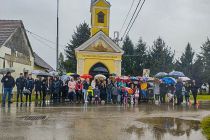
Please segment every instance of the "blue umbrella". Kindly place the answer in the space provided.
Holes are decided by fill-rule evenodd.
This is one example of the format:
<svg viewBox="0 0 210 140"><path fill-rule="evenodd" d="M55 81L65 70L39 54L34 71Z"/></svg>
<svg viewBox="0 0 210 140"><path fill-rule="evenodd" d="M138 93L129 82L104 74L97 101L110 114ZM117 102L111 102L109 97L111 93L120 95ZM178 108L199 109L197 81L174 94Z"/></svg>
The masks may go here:
<svg viewBox="0 0 210 140"><path fill-rule="evenodd" d="M158 78L165 77L169 74L164 72L160 72L156 74L155 77Z"/></svg>
<svg viewBox="0 0 210 140"><path fill-rule="evenodd" d="M61 80L65 82L68 80L69 80L73 77L66 75L64 75L60 77Z"/></svg>
<svg viewBox="0 0 210 140"><path fill-rule="evenodd" d="M135 77L130 77L130 80L133 81L139 81L139 78Z"/></svg>
<svg viewBox="0 0 210 140"><path fill-rule="evenodd" d="M169 73L169 76L178 77L185 77L184 73L179 71L173 71Z"/></svg>
<svg viewBox="0 0 210 140"><path fill-rule="evenodd" d="M166 77L162 79L161 80L166 84L176 84L176 79L171 77Z"/></svg>

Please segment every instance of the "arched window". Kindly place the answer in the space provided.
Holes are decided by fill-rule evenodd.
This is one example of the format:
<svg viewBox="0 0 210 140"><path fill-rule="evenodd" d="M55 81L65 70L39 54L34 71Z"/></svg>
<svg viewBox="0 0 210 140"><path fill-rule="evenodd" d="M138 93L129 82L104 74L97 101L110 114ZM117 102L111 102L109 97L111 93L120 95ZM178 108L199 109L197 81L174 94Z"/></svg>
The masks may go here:
<svg viewBox="0 0 210 140"><path fill-rule="evenodd" d="M104 23L104 19L105 15L103 12L100 12L96 15L98 15L98 23Z"/></svg>

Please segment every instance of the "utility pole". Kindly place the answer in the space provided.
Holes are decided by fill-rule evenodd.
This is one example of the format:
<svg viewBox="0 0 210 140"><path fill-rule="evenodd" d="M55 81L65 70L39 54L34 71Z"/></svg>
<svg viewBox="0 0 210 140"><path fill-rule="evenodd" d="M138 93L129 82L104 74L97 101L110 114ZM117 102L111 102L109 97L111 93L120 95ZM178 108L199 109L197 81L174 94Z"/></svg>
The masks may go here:
<svg viewBox="0 0 210 140"><path fill-rule="evenodd" d="M59 65L59 57L58 59L59 55L59 0L57 0L57 31L56 44L56 71L58 71Z"/></svg>

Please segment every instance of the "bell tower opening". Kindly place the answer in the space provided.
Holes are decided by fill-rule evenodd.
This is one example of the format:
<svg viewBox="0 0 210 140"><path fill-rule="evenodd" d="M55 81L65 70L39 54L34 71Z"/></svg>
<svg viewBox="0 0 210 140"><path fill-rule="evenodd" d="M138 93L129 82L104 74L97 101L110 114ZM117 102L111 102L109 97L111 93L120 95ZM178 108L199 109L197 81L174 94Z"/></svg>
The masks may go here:
<svg viewBox="0 0 210 140"><path fill-rule="evenodd" d="M105 0L91 0L91 6L90 10L91 14L91 36L93 36L100 31L104 32L108 37L109 35L109 30L110 14L110 8L111 6L109 2Z"/></svg>

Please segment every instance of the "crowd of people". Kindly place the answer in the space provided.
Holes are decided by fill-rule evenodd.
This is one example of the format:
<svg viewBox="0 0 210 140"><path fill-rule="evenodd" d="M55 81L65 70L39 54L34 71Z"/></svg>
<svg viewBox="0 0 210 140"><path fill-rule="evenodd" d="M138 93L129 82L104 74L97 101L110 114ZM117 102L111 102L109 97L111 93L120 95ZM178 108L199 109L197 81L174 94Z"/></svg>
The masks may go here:
<svg viewBox="0 0 210 140"><path fill-rule="evenodd" d="M189 98L191 92L194 98L194 104L198 104L196 98L197 98L198 88L194 80L191 82L184 82L178 79L175 84L169 84L156 78L154 81L138 80L127 80L114 77L103 78L95 79L82 79L79 77L69 77L67 80L63 81L58 76L50 77L39 77L39 76L35 79L32 78L32 74L29 74L26 78L21 72L19 77L15 80L9 71L2 79L1 81L3 85L2 105L5 106L6 100L7 95L9 105L13 96L13 89L16 85L17 91L16 102L23 102L24 95L26 99L25 102L32 102L32 96L34 93L36 101L46 102L46 97L49 97L49 100L54 103L64 102L77 103L82 103L99 104L103 103L122 104L126 105L129 104L135 105L135 104L143 102L148 102L151 100L160 103L166 103L166 98L169 103L171 102L175 104L179 105L184 102L184 103L189 104L190 102Z"/></svg>

